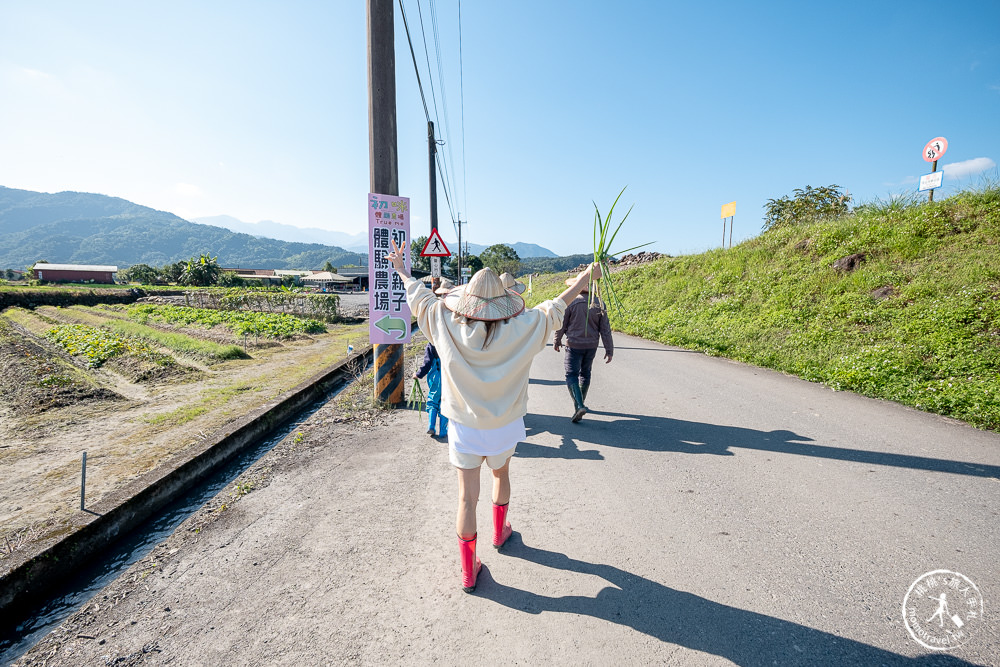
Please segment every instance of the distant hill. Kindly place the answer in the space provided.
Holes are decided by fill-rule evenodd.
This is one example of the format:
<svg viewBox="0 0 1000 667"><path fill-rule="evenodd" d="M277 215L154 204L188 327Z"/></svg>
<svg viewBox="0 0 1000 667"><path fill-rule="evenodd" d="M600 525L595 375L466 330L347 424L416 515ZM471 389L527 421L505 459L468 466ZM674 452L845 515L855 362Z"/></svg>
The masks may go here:
<svg viewBox="0 0 1000 667"><path fill-rule="evenodd" d="M506 244L512 247L520 259L537 257L554 258L559 257L555 253L539 245L519 242L518 243ZM472 243L463 243L463 247L467 246L468 252L475 255L479 255L489 246ZM457 252L457 241L448 239L446 235L442 234L449 249L453 253ZM414 236L428 235L426 231L419 233L415 233Z"/></svg>
<svg viewBox="0 0 1000 667"><path fill-rule="evenodd" d="M355 235L316 228L302 228L269 220L263 220L252 224L227 215L214 216L193 218L193 222L225 228L231 231L290 242L316 243L338 247L368 253L367 238L367 229Z"/></svg>
<svg viewBox="0 0 1000 667"><path fill-rule="evenodd" d="M292 242L320 243L339 246L353 252L367 254L368 250L367 231L351 234L315 228L302 228L267 220L249 223L227 215L194 218L193 222L225 228L234 232ZM534 244L517 242L510 245L521 258L555 258L559 256L544 247ZM478 255L489 246L471 243L467 243L469 252ZM453 253L457 251L457 241L448 239L444 230L445 242ZM414 236L428 235L426 231L415 231Z"/></svg>
<svg viewBox="0 0 1000 667"><path fill-rule="evenodd" d="M522 258L521 262L522 274L539 272L540 273L559 272L568 271L583 264L587 264L593 261L593 253L589 254L580 254L558 257L538 257Z"/></svg>
<svg viewBox="0 0 1000 667"><path fill-rule="evenodd" d="M55 263L109 264L125 267L140 263L159 266L207 253L218 257L219 264L228 267L297 269L318 269L328 260L335 265L356 263L359 256L340 247L315 243L287 242L237 233L218 227L189 222L170 213L159 211L118 198L103 195L72 192L50 194L0 187L0 268L23 268L40 259Z"/></svg>

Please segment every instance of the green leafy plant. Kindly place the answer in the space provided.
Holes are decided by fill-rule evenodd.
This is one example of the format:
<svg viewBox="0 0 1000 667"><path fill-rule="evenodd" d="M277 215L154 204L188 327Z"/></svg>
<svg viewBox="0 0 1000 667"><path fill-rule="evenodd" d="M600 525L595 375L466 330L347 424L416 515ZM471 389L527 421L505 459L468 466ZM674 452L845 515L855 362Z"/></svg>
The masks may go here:
<svg viewBox="0 0 1000 667"><path fill-rule="evenodd" d="M621 302L615 290L608 264L614 256L624 254L633 250L650 245L655 242L649 242L617 252L610 251L614 241L633 208L634 204L629 209L615 228L611 232L613 212L627 186L619 194L611 206L606 217L602 217L600 210L595 201L594 238L594 262L600 266L601 276L596 285L591 285L590 294L592 299L600 296L602 291L606 294L606 301L620 310Z"/></svg>
<svg viewBox="0 0 1000 667"><path fill-rule="evenodd" d="M414 378L408 398L407 403L407 407L420 412L424 412L425 402L425 397L419 380Z"/></svg>

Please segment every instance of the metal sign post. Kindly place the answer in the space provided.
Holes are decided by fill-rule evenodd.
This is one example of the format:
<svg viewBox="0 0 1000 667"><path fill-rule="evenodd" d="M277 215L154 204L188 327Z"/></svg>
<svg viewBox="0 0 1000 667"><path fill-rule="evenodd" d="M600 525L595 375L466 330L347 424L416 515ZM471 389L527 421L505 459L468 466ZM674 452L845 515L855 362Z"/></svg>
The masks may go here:
<svg viewBox="0 0 1000 667"><path fill-rule="evenodd" d="M734 201L721 207L721 217L723 220L723 232L722 247L726 248L726 219L729 218L730 232L730 249L732 242L732 229L733 219L735 215L735 208L736 202Z"/></svg>
<svg viewBox="0 0 1000 667"><path fill-rule="evenodd" d="M933 202L933 193L935 188L940 186L944 178L931 176L937 171L937 162L945 153L948 147L948 142L946 138L942 137L936 137L926 144L923 151L923 159L927 162L932 162L932 170L931 174L921 177L918 192L927 189L929 192L929 202ZM925 178L927 179L925 188Z"/></svg>
<svg viewBox="0 0 1000 667"><path fill-rule="evenodd" d="M87 455L85 450L82 454L81 475L81 486L80 509L85 511L85 495L86 473L86 461Z"/></svg>

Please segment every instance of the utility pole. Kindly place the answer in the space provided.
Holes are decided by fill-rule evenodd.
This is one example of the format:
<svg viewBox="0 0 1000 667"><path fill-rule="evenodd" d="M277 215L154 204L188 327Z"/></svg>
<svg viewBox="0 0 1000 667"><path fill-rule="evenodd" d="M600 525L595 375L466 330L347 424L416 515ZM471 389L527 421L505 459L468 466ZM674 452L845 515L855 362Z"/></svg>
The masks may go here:
<svg viewBox="0 0 1000 667"><path fill-rule="evenodd" d="M428 121L428 141L429 163L430 207L430 215L431 231L438 230L437 203L436 168L435 154L436 156L436 141L433 121Z"/></svg>
<svg viewBox="0 0 1000 667"><path fill-rule="evenodd" d="M398 196L398 182L394 34L394 3L390 0L366 0L367 36L367 66L369 96L370 160L370 181L372 193ZM374 348L375 400L382 404L396 406L403 404L403 346L398 344L376 344ZM411 252L408 246L404 251Z"/></svg>
<svg viewBox="0 0 1000 667"><path fill-rule="evenodd" d="M430 220L431 234L438 229L437 202L436 167L436 161L435 159L437 142L435 137L434 124L432 121L428 121L428 138L430 205ZM440 286L439 278L434 276L435 270L435 263L440 264L441 260L440 258L433 257L429 259L432 278L432 289L436 289Z"/></svg>
<svg viewBox="0 0 1000 667"><path fill-rule="evenodd" d="M456 278L458 279L458 284L462 284L462 271L463 263L462 259L463 255L462 250L462 226L463 222L459 219L457 223L458 231L458 259L457 264L458 270Z"/></svg>

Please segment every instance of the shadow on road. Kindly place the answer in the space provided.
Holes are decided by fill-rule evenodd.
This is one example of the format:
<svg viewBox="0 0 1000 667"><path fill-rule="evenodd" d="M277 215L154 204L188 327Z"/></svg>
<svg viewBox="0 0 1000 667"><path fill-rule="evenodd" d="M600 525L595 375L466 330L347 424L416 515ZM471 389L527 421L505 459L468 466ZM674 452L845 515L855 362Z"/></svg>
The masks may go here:
<svg viewBox="0 0 1000 667"><path fill-rule="evenodd" d="M529 378L529 384L541 385L548 386L566 386L565 380L550 380L534 378Z"/></svg>
<svg viewBox="0 0 1000 667"><path fill-rule="evenodd" d="M528 436L547 431L562 438L562 443L557 449L525 441L517 446L516 456L528 458L560 458L604 460L599 450L579 448L583 445L654 451L734 456L734 449L739 448L860 463L1000 479L1000 466L812 444L812 439L786 430L762 431L740 427L724 426L646 415L605 412L593 410L581 423L574 424L566 417L530 413L524 417ZM593 419L594 415L613 419Z"/></svg>
<svg viewBox="0 0 1000 667"><path fill-rule="evenodd" d="M572 559L564 554L531 547L522 542L516 531L504 549L504 554L551 568L600 577L610 583L595 596L546 596L495 582L484 567L476 594L509 608L527 613L556 612L590 616L628 627L664 642L723 657L741 666L804 665L926 665L957 666L974 664L948 655L928 655L912 658L789 621L729 606L671 588L612 566Z"/></svg>

